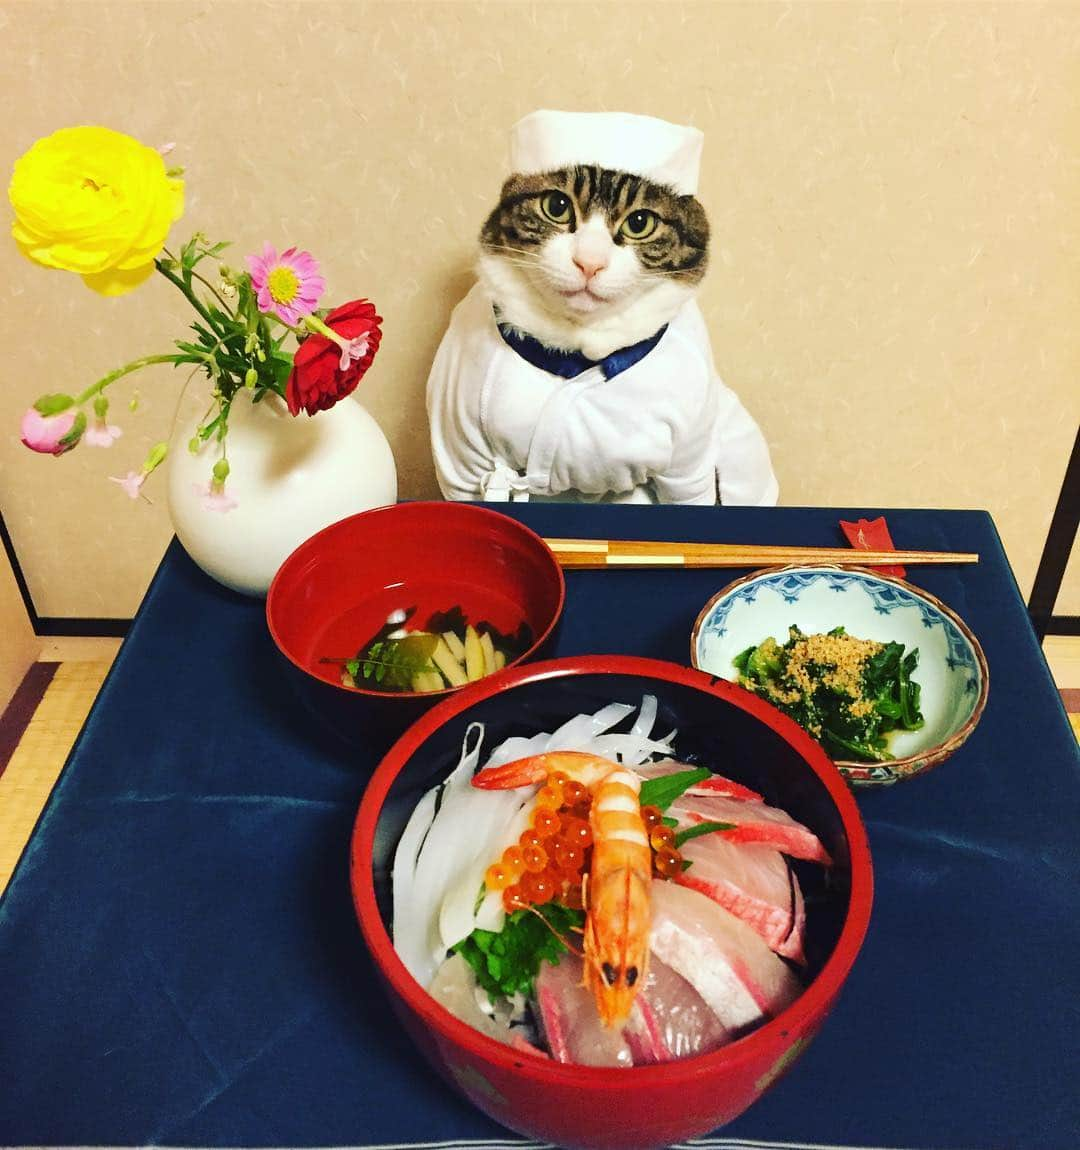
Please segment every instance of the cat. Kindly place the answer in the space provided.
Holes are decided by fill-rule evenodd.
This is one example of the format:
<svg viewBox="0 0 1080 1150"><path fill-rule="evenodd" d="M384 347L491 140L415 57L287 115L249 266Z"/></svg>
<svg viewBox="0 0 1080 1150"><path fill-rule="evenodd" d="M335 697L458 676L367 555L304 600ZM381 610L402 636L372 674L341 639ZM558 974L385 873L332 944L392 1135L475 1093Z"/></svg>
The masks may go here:
<svg viewBox="0 0 1080 1150"><path fill-rule="evenodd" d="M703 207L694 196L678 194L645 178L594 166L581 166L546 174L512 176L504 183L499 203L486 220L480 234L479 275L503 323L554 348L581 352L589 359L600 360L617 349L637 344L663 328L695 293L708 267L709 223Z"/></svg>
<svg viewBox="0 0 1080 1150"><path fill-rule="evenodd" d="M574 164L548 171L511 174L479 234L478 283L456 310L438 351L427 386L432 450L441 491L447 498L474 500L526 499L672 503L775 504L778 491L765 440L735 395L716 377L708 335L695 296L708 267L710 230L707 215L696 197L640 175L597 165Z"/></svg>

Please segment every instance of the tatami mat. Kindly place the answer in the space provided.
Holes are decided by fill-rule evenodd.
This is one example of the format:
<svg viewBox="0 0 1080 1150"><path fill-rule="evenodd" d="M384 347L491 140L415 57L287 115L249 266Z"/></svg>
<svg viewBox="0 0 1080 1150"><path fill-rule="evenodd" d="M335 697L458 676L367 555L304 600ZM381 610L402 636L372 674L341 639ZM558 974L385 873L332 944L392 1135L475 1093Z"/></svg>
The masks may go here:
<svg viewBox="0 0 1080 1150"><path fill-rule="evenodd" d="M4 889L62 768L111 664L105 661L63 663L59 665L0 777L0 892Z"/></svg>

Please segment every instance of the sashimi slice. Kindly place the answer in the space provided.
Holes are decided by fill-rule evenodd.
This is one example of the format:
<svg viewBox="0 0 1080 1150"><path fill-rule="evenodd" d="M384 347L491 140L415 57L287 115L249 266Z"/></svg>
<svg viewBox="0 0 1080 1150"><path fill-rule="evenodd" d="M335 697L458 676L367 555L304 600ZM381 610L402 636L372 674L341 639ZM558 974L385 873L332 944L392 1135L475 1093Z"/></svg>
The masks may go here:
<svg viewBox="0 0 1080 1150"><path fill-rule="evenodd" d="M667 814L684 824L690 824L711 821L736 824L733 829L715 832L734 842L766 844L792 857L830 865L832 860L817 836L781 809L770 806L762 801L743 801L716 794L706 796L685 794L668 806Z"/></svg>
<svg viewBox="0 0 1080 1150"><path fill-rule="evenodd" d="M805 962L803 947L805 913L799 923L795 911L798 882L781 853L771 847L758 844L733 842L721 833L711 833L685 842L681 849L683 859L691 864L676 880L679 884L702 893L751 926L775 952L801 963Z"/></svg>
<svg viewBox="0 0 1080 1150"><path fill-rule="evenodd" d="M551 1056L559 1062L596 1066L630 1066L634 1063L630 1047L619 1028L606 1028L601 1022L593 996L583 985L583 965L581 959L571 953L562 956L557 967L543 962L535 982L535 992L541 1023Z"/></svg>
<svg viewBox="0 0 1080 1150"><path fill-rule="evenodd" d="M800 994L801 984L786 963L776 955L752 928L701 893L669 882L653 881L651 896L652 919L650 941L653 954L689 982L728 1029L737 1032L777 1014Z"/></svg>
<svg viewBox="0 0 1080 1150"><path fill-rule="evenodd" d="M760 801L762 796L744 785L714 773L708 778L691 786L684 794L705 796L714 795L724 796L737 800ZM692 765L668 758L654 762L644 763L634 766L634 771L643 779L653 778L693 769Z"/></svg>
<svg viewBox="0 0 1080 1150"><path fill-rule="evenodd" d="M543 1058L547 1055L526 1040L520 1026L512 1026L509 1010L493 1011L485 1010L481 1003L488 998L486 992L480 988L468 963L459 954L454 954L445 960L436 972L428 988L428 993L456 1017L492 1038L520 1050L526 1050Z"/></svg>
<svg viewBox="0 0 1080 1150"><path fill-rule="evenodd" d="M634 1009L623 1031L636 1065L664 1062L714 1050L731 1039L731 1033L720 1021L714 1012L688 982L654 955L650 961L647 978L635 1001Z"/></svg>

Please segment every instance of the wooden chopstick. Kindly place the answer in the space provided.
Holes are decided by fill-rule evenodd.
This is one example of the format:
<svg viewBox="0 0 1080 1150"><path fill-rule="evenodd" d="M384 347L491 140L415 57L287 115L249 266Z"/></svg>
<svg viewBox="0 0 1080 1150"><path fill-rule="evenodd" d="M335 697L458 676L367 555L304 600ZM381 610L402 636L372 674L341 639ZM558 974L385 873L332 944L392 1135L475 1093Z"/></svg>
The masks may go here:
<svg viewBox="0 0 1080 1150"><path fill-rule="evenodd" d="M866 551L849 548L824 548L785 546L760 546L743 544L571 539L547 538L546 542L563 568L576 569L667 567L703 568L744 568L796 564L838 564L864 566L977 563L980 557L974 553L923 551Z"/></svg>

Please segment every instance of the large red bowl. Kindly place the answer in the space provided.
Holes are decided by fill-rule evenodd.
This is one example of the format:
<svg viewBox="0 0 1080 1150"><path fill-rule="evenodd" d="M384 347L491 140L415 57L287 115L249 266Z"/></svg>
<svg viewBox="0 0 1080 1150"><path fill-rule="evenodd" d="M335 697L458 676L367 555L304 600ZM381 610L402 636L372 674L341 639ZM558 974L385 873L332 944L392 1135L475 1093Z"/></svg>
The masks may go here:
<svg viewBox="0 0 1080 1150"><path fill-rule="evenodd" d="M411 502L381 507L343 519L306 540L284 562L270 585L266 602L266 621L296 690L320 726L354 743L387 745L426 709L460 687L425 693L383 691L341 684L341 665L327 660L350 658L377 633L393 610L416 608L415 621L422 627L433 613L460 607L468 621L486 623L509 635L525 623L533 642L509 666L540 656L550 642L564 607L565 585L561 567L543 539L516 520L487 508L452 502Z"/></svg>
<svg viewBox="0 0 1080 1150"><path fill-rule="evenodd" d="M351 846L351 884L361 929L402 1023L436 1070L496 1122L525 1135L563 1147L617 1150L660 1147L711 1131L737 1117L792 1065L825 1019L854 963L868 925L872 896L871 861L864 828L848 786L824 753L793 721L743 689L695 670L646 658L587 656L533 664L461 692L427 713L396 742L374 773L359 809ZM657 731L677 727L676 750L754 788L816 832L835 861L826 881L820 868L796 863L811 908L807 923L808 986L795 1002L764 1026L716 1052L654 1066L614 1069L565 1065L502 1045L461 1022L433 1000L410 975L395 952L389 931L390 875L394 846L418 798L456 765L467 725L483 722L487 748L509 736L550 730L569 717L617 700L639 706L644 693L656 696L659 706Z"/></svg>

